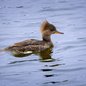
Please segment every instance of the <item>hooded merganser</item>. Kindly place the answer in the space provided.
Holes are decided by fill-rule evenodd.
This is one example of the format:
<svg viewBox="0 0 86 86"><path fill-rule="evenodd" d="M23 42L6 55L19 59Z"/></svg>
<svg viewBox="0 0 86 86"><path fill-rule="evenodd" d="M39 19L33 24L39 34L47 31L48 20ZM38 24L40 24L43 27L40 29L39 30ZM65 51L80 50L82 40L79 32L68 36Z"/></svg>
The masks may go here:
<svg viewBox="0 0 86 86"><path fill-rule="evenodd" d="M57 31L55 26L52 24L50 24L47 20L43 22L40 29L41 31L42 36L42 40L31 39L16 43L14 45L10 46L5 49L6 50L10 51L15 52L18 54L26 54L30 52L30 51L33 52L40 52L49 48L53 46L53 44L51 40L51 37L49 37L53 34L64 34L61 32Z"/></svg>

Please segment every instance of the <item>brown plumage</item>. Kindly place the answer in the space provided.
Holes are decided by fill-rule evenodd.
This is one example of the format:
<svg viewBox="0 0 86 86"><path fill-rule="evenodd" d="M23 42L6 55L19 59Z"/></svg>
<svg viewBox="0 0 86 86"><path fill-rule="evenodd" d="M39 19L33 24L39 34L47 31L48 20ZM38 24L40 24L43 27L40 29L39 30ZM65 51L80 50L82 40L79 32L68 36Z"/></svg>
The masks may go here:
<svg viewBox="0 0 86 86"><path fill-rule="evenodd" d="M19 53L22 54L20 53L25 54L25 52L32 51L33 52L37 51L35 52L39 52L51 47L52 46L53 46L50 36L53 34L64 34L61 32L57 31L55 26L52 24L48 23L48 21L44 21L41 26L40 31L41 29L42 39L42 40L31 39L16 43L14 45L10 46L5 49L6 50Z"/></svg>

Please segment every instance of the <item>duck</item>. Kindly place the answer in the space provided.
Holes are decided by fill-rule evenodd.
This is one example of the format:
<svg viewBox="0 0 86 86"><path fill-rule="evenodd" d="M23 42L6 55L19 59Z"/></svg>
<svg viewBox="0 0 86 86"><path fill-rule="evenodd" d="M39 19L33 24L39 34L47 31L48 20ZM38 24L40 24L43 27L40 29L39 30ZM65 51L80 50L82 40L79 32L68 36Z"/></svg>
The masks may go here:
<svg viewBox="0 0 86 86"><path fill-rule="evenodd" d="M10 51L15 53L16 52L18 54L27 54L31 52L31 53L36 52L40 52L45 50L51 47L53 47L53 43L51 39L51 35L54 34L65 34L62 32L58 31L54 25L50 23L46 20L44 21L43 21L41 25L40 30L42 36L42 40L33 39L29 39L16 43L15 43L12 45L6 48L5 49L5 50Z"/></svg>

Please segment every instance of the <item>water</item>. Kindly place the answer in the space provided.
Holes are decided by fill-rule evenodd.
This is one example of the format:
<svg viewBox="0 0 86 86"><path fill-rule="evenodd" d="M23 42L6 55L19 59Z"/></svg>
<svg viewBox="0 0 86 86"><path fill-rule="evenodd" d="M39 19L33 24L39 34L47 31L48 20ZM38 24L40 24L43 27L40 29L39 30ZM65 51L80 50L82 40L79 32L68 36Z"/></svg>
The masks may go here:
<svg viewBox="0 0 86 86"><path fill-rule="evenodd" d="M59 30L65 33L64 35L53 35L52 38L53 42L55 46L54 47L53 52L51 57L55 59L54 61L50 62L42 62L38 59L41 58L37 55L32 55L20 58L17 58L12 55L8 52L0 52L0 86L30 86L79 86L86 86L86 22L86 11L86 0L0 0L0 49L4 48L16 42L30 38L41 39L41 35L39 31L40 25L41 24L43 20L47 19L49 22L54 24L57 28Z"/></svg>

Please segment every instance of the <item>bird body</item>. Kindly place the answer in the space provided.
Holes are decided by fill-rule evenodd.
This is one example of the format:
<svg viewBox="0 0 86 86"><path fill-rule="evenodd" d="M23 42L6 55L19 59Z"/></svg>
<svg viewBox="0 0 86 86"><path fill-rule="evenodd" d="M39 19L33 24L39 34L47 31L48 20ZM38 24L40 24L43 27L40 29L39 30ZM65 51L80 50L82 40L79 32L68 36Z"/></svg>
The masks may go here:
<svg viewBox="0 0 86 86"><path fill-rule="evenodd" d="M14 51L22 53L29 51L31 51L36 52L34 51L39 52L51 47L52 46L54 45L50 42L42 41L34 39L29 39L31 40L27 40L17 43L16 43L13 45L8 47L7 50Z"/></svg>

